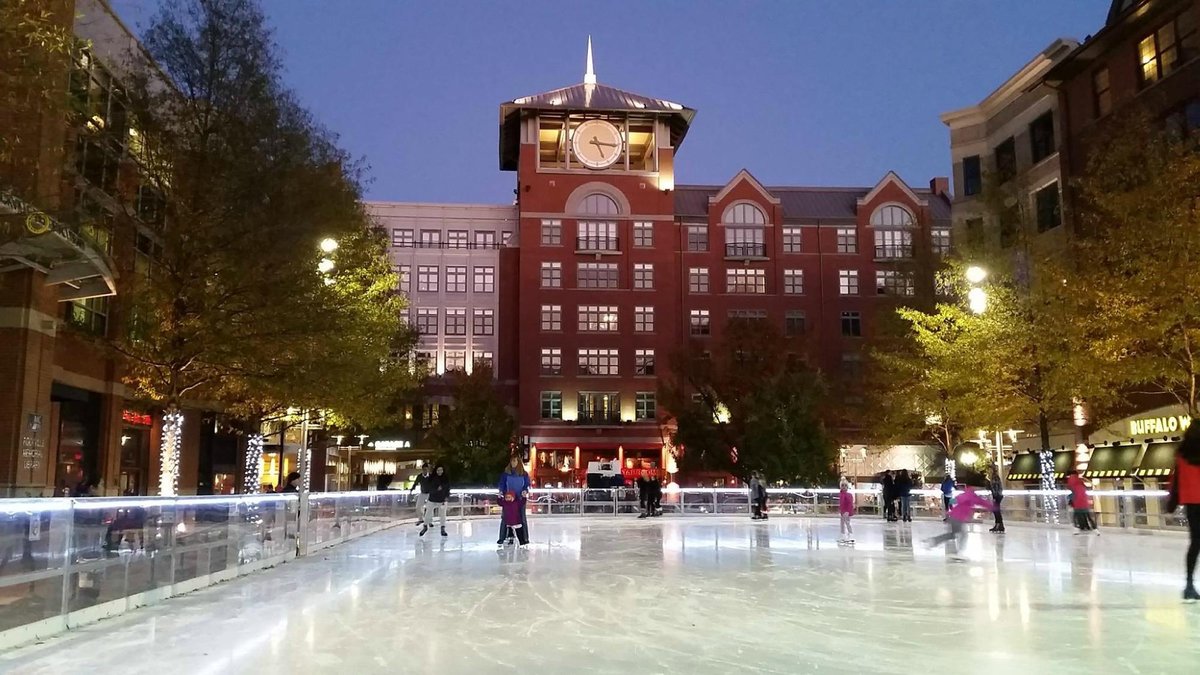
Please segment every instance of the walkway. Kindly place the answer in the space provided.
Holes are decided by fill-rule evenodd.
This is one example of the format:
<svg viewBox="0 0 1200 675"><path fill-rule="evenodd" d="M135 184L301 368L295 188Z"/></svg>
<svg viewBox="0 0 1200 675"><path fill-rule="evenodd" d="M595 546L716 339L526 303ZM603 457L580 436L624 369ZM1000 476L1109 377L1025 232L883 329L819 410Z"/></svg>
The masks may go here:
<svg viewBox="0 0 1200 675"><path fill-rule="evenodd" d="M978 529L970 535L966 562L949 561L942 550L926 551L919 541L942 530L941 523L921 522L908 527L859 518L857 546L839 548L835 519L777 519L762 524L736 517L666 518L640 521L632 518L534 519L534 542L527 550L495 549L496 521L451 523L449 537L418 538L410 525L386 531L262 573L219 585L0 656L0 672L29 673L160 673L166 668L178 673L540 673L881 673L946 672L997 673L1195 673L1200 659L1200 608L1179 603L1184 538L1168 534L1075 536L1069 531L1016 526L1001 538Z"/></svg>

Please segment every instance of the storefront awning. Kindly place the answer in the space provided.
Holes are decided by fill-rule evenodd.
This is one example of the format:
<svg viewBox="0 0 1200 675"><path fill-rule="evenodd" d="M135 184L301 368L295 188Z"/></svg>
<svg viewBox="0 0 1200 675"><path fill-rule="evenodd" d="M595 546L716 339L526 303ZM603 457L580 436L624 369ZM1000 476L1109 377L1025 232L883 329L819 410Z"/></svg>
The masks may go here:
<svg viewBox="0 0 1200 675"><path fill-rule="evenodd" d="M1163 477L1169 476L1174 470L1176 458L1176 452L1179 445L1178 441L1151 443L1147 445L1132 475L1142 478Z"/></svg>
<svg viewBox="0 0 1200 675"><path fill-rule="evenodd" d="M1040 469L1040 465L1037 453L1031 452L1016 455L1011 465L1007 476L1008 480L1012 480L1023 481L1040 479L1041 474Z"/></svg>
<svg viewBox="0 0 1200 675"><path fill-rule="evenodd" d="M563 442L535 442L536 450L541 451L574 451L577 447L582 451L609 451L615 453L619 445L628 451L661 451L662 443L642 443L635 442L631 443L611 442L606 443L586 442L577 443Z"/></svg>
<svg viewBox="0 0 1200 675"><path fill-rule="evenodd" d="M1057 480L1065 477L1067 473L1075 468L1076 459L1074 451L1061 451L1053 453L1054 476Z"/></svg>
<svg viewBox="0 0 1200 675"><path fill-rule="evenodd" d="M0 193L0 273L33 268L46 274L46 285L59 286L58 298L60 302L115 295L115 276L110 259L99 245L77 229L49 215L10 193Z"/></svg>
<svg viewBox="0 0 1200 675"><path fill-rule="evenodd" d="M1118 478L1130 475L1143 449L1142 444L1127 444L1117 446L1095 447L1088 464L1088 468L1083 472L1084 476L1091 478Z"/></svg>

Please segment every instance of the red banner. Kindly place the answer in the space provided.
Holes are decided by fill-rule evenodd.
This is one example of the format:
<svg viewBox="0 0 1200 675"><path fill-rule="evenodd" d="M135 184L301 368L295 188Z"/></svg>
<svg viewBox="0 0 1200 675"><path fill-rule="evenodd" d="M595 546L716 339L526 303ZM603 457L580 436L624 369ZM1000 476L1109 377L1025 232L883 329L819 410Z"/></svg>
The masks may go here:
<svg viewBox="0 0 1200 675"><path fill-rule="evenodd" d="M143 426L152 426L152 417L150 414L142 413L130 410L122 410L122 419L125 423Z"/></svg>

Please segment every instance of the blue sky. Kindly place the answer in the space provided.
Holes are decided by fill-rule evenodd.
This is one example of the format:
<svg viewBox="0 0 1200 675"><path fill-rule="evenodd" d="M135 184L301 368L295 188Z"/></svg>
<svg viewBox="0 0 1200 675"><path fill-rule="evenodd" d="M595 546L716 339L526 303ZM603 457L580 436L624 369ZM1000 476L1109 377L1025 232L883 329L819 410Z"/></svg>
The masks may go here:
<svg viewBox="0 0 1200 675"><path fill-rule="evenodd" d="M511 200L516 174L497 169L498 104L506 100L582 81L586 37L592 35L598 81L635 92L673 100L699 110L677 158L677 183L723 183L744 167L768 184L871 185L891 169L916 186L949 172L948 136L938 114L977 102L1057 37L1082 38L1101 29L1109 3L1105 0L796 0L769 2L697 0L626 1L522 0L514 2L359 0L262 0L287 64L286 81L324 124L340 135L342 145L370 165L369 199L499 203ZM135 30L148 19L157 0L111 0Z"/></svg>

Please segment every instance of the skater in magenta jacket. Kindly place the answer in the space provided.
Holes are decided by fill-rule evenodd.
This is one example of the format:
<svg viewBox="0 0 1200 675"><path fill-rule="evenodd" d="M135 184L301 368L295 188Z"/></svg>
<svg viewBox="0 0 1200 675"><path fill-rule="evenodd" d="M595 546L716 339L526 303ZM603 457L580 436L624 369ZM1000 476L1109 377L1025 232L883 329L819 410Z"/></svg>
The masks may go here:
<svg viewBox="0 0 1200 675"><path fill-rule="evenodd" d="M840 485L839 502L839 510L841 530L841 537L838 543L854 543L853 532L851 523L851 519L855 511L855 504L854 497L850 490L850 485L848 481L843 478Z"/></svg>
<svg viewBox="0 0 1200 675"><path fill-rule="evenodd" d="M926 542L927 546L931 548L944 542L954 541L955 546L951 556L959 559L966 540L966 525L971 519L975 510L989 510L994 512L997 508L994 503L982 497L968 486L955 500L948 513L948 521L950 528L947 532L931 539Z"/></svg>

